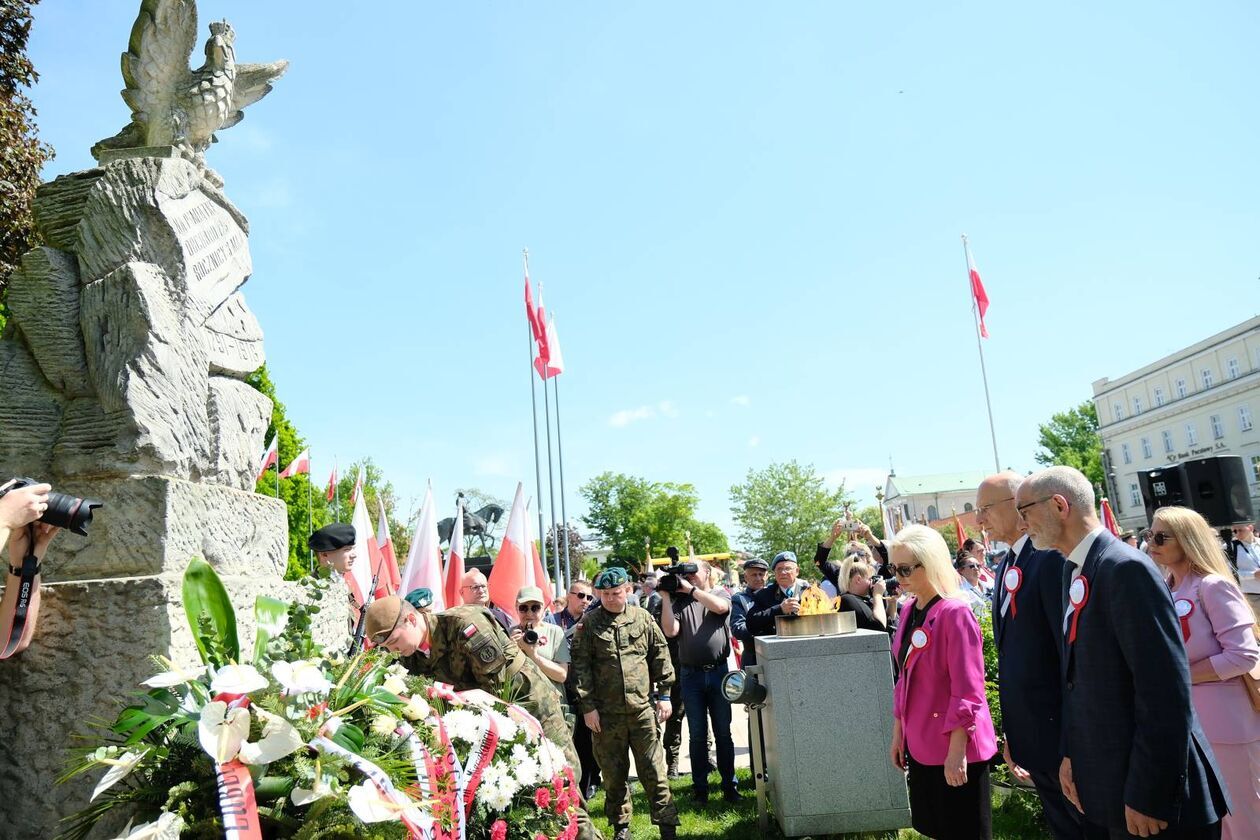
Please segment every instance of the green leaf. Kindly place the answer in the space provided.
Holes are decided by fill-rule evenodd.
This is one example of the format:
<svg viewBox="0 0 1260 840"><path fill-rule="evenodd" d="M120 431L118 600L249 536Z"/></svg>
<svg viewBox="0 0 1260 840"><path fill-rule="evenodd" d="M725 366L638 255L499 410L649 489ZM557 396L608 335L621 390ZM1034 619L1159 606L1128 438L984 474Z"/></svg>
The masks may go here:
<svg viewBox="0 0 1260 840"><path fill-rule="evenodd" d="M258 665L265 653L269 641L283 632L288 620L289 603L265 596L258 596L255 603L256 635L253 656L254 663Z"/></svg>
<svg viewBox="0 0 1260 840"><path fill-rule="evenodd" d="M193 558L185 572L183 584L183 600L189 624L203 662L219 667L230 663L215 660L219 658L217 647L231 662L238 662L240 655L236 621L233 606L221 581L211 566L201 558ZM200 620L203 615L208 618L214 634L214 645L207 645L200 632Z"/></svg>

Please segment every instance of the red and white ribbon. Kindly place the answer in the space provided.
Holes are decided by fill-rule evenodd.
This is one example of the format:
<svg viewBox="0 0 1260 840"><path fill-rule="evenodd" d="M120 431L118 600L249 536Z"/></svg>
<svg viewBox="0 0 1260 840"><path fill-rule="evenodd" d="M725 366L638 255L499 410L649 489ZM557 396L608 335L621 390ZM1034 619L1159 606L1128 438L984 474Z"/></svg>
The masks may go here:
<svg viewBox="0 0 1260 840"><path fill-rule="evenodd" d="M1089 581L1082 575L1076 577L1069 586L1069 600L1073 608L1068 639L1068 644L1074 644L1077 634L1078 624L1081 612L1089 600Z"/></svg>
<svg viewBox="0 0 1260 840"><path fill-rule="evenodd" d="M225 840L262 840L261 825L251 776L247 767L235 759L229 762L216 765L216 781L218 789L220 810L222 815Z"/></svg>
<svg viewBox="0 0 1260 840"><path fill-rule="evenodd" d="M1016 566L1012 566L1004 573L1003 580L1003 584L1008 596L1011 615L1012 618L1016 617L1017 611L1017 605L1016 596L1023 583L1023 570Z"/></svg>
<svg viewBox="0 0 1260 840"><path fill-rule="evenodd" d="M1195 609L1194 603L1187 599L1177 598L1174 602L1175 610L1180 622L1183 636L1183 641L1188 641L1191 635L1191 632L1189 620Z"/></svg>
<svg viewBox="0 0 1260 840"><path fill-rule="evenodd" d="M317 736L308 743L309 747L340 757L373 782L382 795L399 806L399 819L408 830L412 838L432 838L432 817L416 807L416 803L395 787L389 776L374 763L322 736Z"/></svg>
<svg viewBox="0 0 1260 840"><path fill-rule="evenodd" d="M925 628L920 627L913 630L911 634L910 645L910 649L907 654L904 666L905 671L909 671L912 664L927 647L930 643L930 636L928 632Z"/></svg>

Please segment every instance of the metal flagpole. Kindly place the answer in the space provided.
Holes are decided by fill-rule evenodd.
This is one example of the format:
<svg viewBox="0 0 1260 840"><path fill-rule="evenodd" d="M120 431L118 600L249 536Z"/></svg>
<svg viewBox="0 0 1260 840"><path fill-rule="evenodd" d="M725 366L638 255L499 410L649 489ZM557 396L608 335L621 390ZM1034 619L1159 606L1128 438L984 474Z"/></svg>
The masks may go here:
<svg viewBox="0 0 1260 840"><path fill-rule="evenodd" d="M311 479L313 475L313 458L308 458L308 536L313 530L313 489ZM313 572L314 567L313 560L313 551L309 546L308 541L308 565L309 571Z"/></svg>
<svg viewBox="0 0 1260 840"><path fill-rule="evenodd" d="M550 494L550 513L552 525L552 532L555 536L556 523L555 508L555 482L552 470L552 455L550 421L549 392L544 378L544 400L547 443L549 496ZM555 588L562 581L559 553L557 549L559 540L553 543L553 561L554 573L552 598L557 597L559 592Z"/></svg>
<svg viewBox="0 0 1260 840"><path fill-rule="evenodd" d="M988 383L981 341L978 305L974 291L971 286L971 267L972 263L969 251L967 236L963 233L962 240L968 279L968 291L971 299L980 365L988 415L996 471L1001 472L1001 468L996 441L996 437Z"/></svg>
<svg viewBox="0 0 1260 840"><path fill-rule="evenodd" d="M339 487L340 477L338 473L339 465L339 460L335 458L334 477L333 485L334 487L334 494L336 521L341 522L340 508Z"/></svg>
<svg viewBox="0 0 1260 840"><path fill-rule="evenodd" d="M551 378L555 391L556 415L556 436L560 481L561 525L563 529L564 569L564 584L566 589L571 585L572 577L570 558L569 532L565 500L563 453L560 414L560 401L558 391L558 375Z"/></svg>
<svg viewBox="0 0 1260 840"><path fill-rule="evenodd" d="M541 562L544 570L547 566L546 533L543 529L543 515L541 501L542 497L541 488L541 472L539 448L537 436L536 395L535 376L533 364L534 352L534 339L532 327L527 321L527 332L529 375L531 387L531 416L533 424L533 439L534 443L538 506L538 523L540 539ZM528 249L523 249L524 270L527 284L529 275L528 262Z"/></svg>

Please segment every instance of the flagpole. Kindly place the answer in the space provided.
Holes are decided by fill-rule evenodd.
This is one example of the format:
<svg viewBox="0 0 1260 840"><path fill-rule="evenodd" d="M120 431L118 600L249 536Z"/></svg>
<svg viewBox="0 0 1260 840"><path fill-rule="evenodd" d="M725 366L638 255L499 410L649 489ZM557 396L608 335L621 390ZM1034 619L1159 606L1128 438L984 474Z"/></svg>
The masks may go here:
<svg viewBox="0 0 1260 840"><path fill-rule="evenodd" d="M549 392L544 378L544 399L547 445L548 467L548 485L550 500L550 510L553 538L558 536L555 532L556 526L555 503L555 482L552 470L552 455L550 421L550 405ZM559 539L553 545L553 560L554 572L552 598L555 598L558 594L556 587L562 579L558 547ZM544 559L542 568L546 569L546 564ZM541 498L539 504L541 510Z"/></svg>
<svg viewBox="0 0 1260 840"><path fill-rule="evenodd" d="M532 329L527 320L527 333L529 376L531 387L531 416L533 424L533 435L537 489L539 502L538 509L538 517L539 537L542 568L547 568L546 533L543 528L543 517L542 506L540 453L537 434L536 387L534 380L535 373L533 364L534 354L534 338ZM523 249L524 272L528 283L529 272L528 263L528 249Z"/></svg>
<svg viewBox="0 0 1260 840"><path fill-rule="evenodd" d="M308 535L313 531L313 483L311 479L313 476L313 458L308 457ZM308 540L308 565L309 571L313 573L314 566L313 561L313 551L309 546Z"/></svg>
<svg viewBox="0 0 1260 840"><path fill-rule="evenodd" d="M560 483L561 523L563 530L564 566L564 585L566 589L571 585L570 547L567 514L565 506L565 494L563 456L560 411L560 400L558 392L558 375L552 377L553 388L555 389L556 417L556 435Z"/></svg>
<svg viewBox="0 0 1260 840"><path fill-rule="evenodd" d="M963 233L962 238L968 281L968 289L972 305L979 358L991 436L995 465L995 471L1001 472L1001 468L996 441L996 437L987 376L981 340L978 305L975 298L975 294L971 287L971 264L967 236Z"/></svg>

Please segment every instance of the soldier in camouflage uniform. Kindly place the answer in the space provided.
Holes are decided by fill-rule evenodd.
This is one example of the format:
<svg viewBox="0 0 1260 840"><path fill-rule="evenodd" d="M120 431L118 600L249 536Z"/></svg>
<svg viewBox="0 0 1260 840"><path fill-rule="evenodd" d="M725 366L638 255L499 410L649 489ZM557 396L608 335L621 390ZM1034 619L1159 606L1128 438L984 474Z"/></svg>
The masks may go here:
<svg viewBox="0 0 1260 840"><path fill-rule="evenodd" d="M616 567L602 572L593 581L602 606L585 614L574 629L571 644L571 665L575 670L580 710L593 734L594 753L604 776L606 817L616 830L613 840L629 840L632 810L627 781L629 766L627 747L633 755L636 771L649 800L652 822L658 825L662 840L674 840L679 819L668 783L663 751L657 736L657 722L670 716L669 686L675 680L664 635L646 610L626 603L631 589L626 571Z"/></svg>
<svg viewBox="0 0 1260 840"><path fill-rule="evenodd" d="M539 720L547 737L562 749L575 774L580 772L580 765L564 715L560 696L552 683L507 635L493 615L482 606L470 605L455 607L438 614L421 612L395 595L375 600L367 610L365 634L375 644L402 655L401 660L411 673L449 683L458 691L480 688L495 696L502 696L504 687L510 685L513 699ZM579 837L585 840L602 840L584 809L578 809Z"/></svg>

